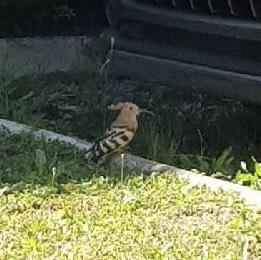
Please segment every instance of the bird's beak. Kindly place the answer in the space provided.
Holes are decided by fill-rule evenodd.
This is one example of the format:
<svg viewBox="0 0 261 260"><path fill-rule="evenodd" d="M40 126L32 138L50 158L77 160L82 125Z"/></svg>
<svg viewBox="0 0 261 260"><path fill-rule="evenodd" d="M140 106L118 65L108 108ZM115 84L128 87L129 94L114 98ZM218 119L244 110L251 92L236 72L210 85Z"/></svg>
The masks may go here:
<svg viewBox="0 0 261 260"><path fill-rule="evenodd" d="M146 113L152 115L156 115L154 113L148 110L144 109L139 108L141 109L139 109L139 114L142 113Z"/></svg>

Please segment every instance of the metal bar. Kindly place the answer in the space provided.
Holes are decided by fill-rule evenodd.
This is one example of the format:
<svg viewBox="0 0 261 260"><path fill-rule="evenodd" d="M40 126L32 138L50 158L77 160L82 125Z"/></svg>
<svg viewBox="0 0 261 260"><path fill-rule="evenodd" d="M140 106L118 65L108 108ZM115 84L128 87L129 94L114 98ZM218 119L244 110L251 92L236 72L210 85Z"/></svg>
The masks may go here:
<svg viewBox="0 0 261 260"><path fill-rule="evenodd" d="M231 15L235 16L236 14L234 7L234 3L233 0L228 0L228 4L230 11Z"/></svg>
<svg viewBox="0 0 261 260"><path fill-rule="evenodd" d="M177 0L171 0L173 6L176 7L177 7Z"/></svg>
<svg viewBox="0 0 261 260"><path fill-rule="evenodd" d="M204 13L208 13L212 10L210 10L211 7L209 5L209 0L190 0L190 5L192 10L198 10L203 12Z"/></svg>
<svg viewBox="0 0 261 260"><path fill-rule="evenodd" d="M217 11L214 6L212 2L212 0L208 0L208 6L210 10L211 13L217 13Z"/></svg>
<svg viewBox="0 0 261 260"><path fill-rule="evenodd" d="M261 17L261 1L259 0L252 0L254 9L255 9L255 12L257 17Z"/></svg>
<svg viewBox="0 0 261 260"><path fill-rule="evenodd" d="M256 41L261 42L261 28L260 23L255 23L248 21L233 19L220 19L220 17L211 16L201 16L194 14L184 13L174 10L161 10L160 8L150 7L144 5L140 5L132 0L124 0L124 5L122 5L119 13L117 17L115 17L115 12L112 8L108 10L110 16L115 19L112 25L117 22L116 18L119 19L126 19L130 21L140 22L145 23L152 24L156 26L166 26L173 28L191 31L197 33L205 33L213 35L217 35L227 37L232 37L236 39L252 40ZM115 1L111 0L112 4Z"/></svg>
<svg viewBox="0 0 261 260"><path fill-rule="evenodd" d="M231 15L231 9L229 5L228 0L208 0L207 2L210 12L215 14L217 13L221 15ZM232 5L232 2L231 3Z"/></svg>
<svg viewBox="0 0 261 260"><path fill-rule="evenodd" d="M124 50L133 53L141 53L144 55L150 55L154 57L171 60L177 60L181 61L195 64L199 64L207 66L212 66L216 68L221 68L225 70L232 70L237 71L243 73L247 73L255 75L261 75L260 69L261 59L255 60L252 59L253 53L251 57L247 57L243 55L240 56L240 60L237 56L237 51L231 52L232 56L228 55L229 52L225 52L221 54L214 53L212 47L209 48L205 48L206 44L202 44L202 51L198 52L196 49L190 48L186 45L181 47L177 45L168 44L150 43L139 42L122 37L118 38L115 44L115 50ZM256 50L252 52L257 53L261 48L256 49ZM235 46L235 49L238 50L241 46ZM227 43L221 46L226 46L229 44ZM230 40L230 45L232 42Z"/></svg>
<svg viewBox="0 0 261 260"><path fill-rule="evenodd" d="M172 5L175 7L185 9L192 9L193 1L195 0L170 0L172 1Z"/></svg>
<svg viewBox="0 0 261 260"><path fill-rule="evenodd" d="M190 4L192 10L196 10L197 8L195 0L189 0Z"/></svg>
<svg viewBox="0 0 261 260"><path fill-rule="evenodd" d="M172 85L176 82L179 82L179 86L184 88L191 87L191 82L193 82L193 88L199 90L223 96L230 96L236 99L239 98L249 102L253 102L257 104L261 104L261 77L248 74L241 73L223 70L201 65L187 63L183 62L157 58L152 56L143 55L135 53L130 53L125 51L113 50L111 56L112 57L111 64L111 73L115 76L124 76L137 78L159 82L162 84Z"/></svg>
<svg viewBox="0 0 261 260"><path fill-rule="evenodd" d="M251 7L251 3L250 0L228 0L229 5L231 12L232 15L236 16L253 17L253 11ZM252 0L252 4L253 3L255 2Z"/></svg>
<svg viewBox="0 0 261 260"><path fill-rule="evenodd" d="M154 0L153 2L157 4L164 5L168 4L168 1L164 0Z"/></svg>
<svg viewBox="0 0 261 260"><path fill-rule="evenodd" d="M249 0L250 4L250 7L253 15L256 19L258 16L258 15L256 11L254 0Z"/></svg>

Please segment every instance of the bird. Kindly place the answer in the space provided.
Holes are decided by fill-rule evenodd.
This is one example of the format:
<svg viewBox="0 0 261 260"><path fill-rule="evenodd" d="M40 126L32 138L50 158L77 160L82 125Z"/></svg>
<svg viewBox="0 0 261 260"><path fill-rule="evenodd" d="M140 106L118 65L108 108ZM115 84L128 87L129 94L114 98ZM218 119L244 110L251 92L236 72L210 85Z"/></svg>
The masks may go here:
<svg viewBox="0 0 261 260"><path fill-rule="evenodd" d="M116 104L112 104L107 108L112 111L119 111L118 115L107 130L105 131L104 135L96 140L92 145L90 149L86 152L85 157L87 160L99 166L106 166L111 167L111 163L122 154L124 153L124 149L132 140L137 130L138 126L138 122L137 117L141 112L145 112L153 114L152 112L145 109L141 109L135 104L131 102L119 102Z"/></svg>

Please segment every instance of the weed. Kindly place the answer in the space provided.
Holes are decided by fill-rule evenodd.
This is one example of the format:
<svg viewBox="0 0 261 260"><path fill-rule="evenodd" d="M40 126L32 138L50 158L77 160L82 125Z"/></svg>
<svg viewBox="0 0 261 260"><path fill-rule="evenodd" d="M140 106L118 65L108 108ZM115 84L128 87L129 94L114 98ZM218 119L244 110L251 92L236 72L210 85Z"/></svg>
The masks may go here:
<svg viewBox="0 0 261 260"><path fill-rule="evenodd" d="M123 185L124 177L124 153L122 153L121 156L121 182Z"/></svg>
<svg viewBox="0 0 261 260"><path fill-rule="evenodd" d="M187 169L195 169L199 171L208 175L213 175L226 177L232 177L233 172L233 168L232 163L234 159L232 155L232 148L225 149L218 157L214 158L210 158L206 156L178 154L176 157L182 167L186 168Z"/></svg>
<svg viewBox="0 0 261 260"><path fill-rule="evenodd" d="M0 69L0 116L8 118L13 118L19 120L27 119L27 121L39 121L33 115L33 111L36 106L34 96L33 85L35 84L36 80L34 76L29 76L25 75L22 69L11 65L6 62L2 62Z"/></svg>
<svg viewBox="0 0 261 260"><path fill-rule="evenodd" d="M65 144L59 144L58 142L54 142L47 144L42 140L34 141L30 135L22 134L24 135L15 135L9 136L9 134L0 134L0 141L1 142L0 153L1 158L0 165L0 182L5 183L11 183L11 184L22 181L35 184L40 183L55 185L56 180L62 183L72 178L80 180L81 179L88 178L88 171L90 171L86 165L86 163L81 153L77 152L74 148ZM73 168L76 172L72 171Z"/></svg>
<svg viewBox="0 0 261 260"><path fill-rule="evenodd" d="M234 170L233 164L234 158L232 154L232 148L225 149L219 156L212 158L204 155L205 149L203 145L202 136L199 134L201 141L200 151L200 155L192 154L188 154L180 153L180 147L182 138L173 138L173 134L169 131L165 131L165 129L159 129L154 122L151 122L142 126L138 132L131 147L133 151L137 154L141 155L150 159L165 163L172 164L189 170L194 169L198 171L203 172L209 175L213 175L227 177L232 177Z"/></svg>
<svg viewBox="0 0 261 260"><path fill-rule="evenodd" d="M131 151L134 151L135 154L140 155L152 160L155 160L166 163L173 163L173 162L178 150L180 142L175 139L173 139L171 131L165 131L157 127L157 125L153 122L146 122L146 121L139 124L141 125L131 145Z"/></svg>
<svg viewBox="0 0 261 260"><path fill-rule="evenodd" d="M240 184L243 185L251 186L253 188L257 189L261 189L261 163L257 162L255 158L253 156L252 158L252 165L250 165L250 169L248 169L247 164L243 161L241 161L241 169L237 171L236 176L235 174L234 180L235 182Z"/></svg>
<svg viewBox="0 0 261 260"><path fill-rule="evenodd" d="M11 69L7 66L3 66L0 71L0 100L1 112L2 110L4 114L10 115L13 108L11 100L11 98L13 94L18 88L18 87L15 83L18 79L22 77L22 73L19 71L15 71Z"/></svg>

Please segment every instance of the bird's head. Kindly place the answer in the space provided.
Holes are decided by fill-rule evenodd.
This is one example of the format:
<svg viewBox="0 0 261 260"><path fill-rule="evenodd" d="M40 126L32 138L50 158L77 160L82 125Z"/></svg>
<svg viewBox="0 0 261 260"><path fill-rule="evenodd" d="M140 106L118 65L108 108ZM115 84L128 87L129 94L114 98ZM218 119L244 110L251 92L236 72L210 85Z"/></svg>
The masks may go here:
<svg viewBox="0 0 261 260"><path fill-rule="evenodd" d="M108 106L108 109L111 110L119 111L123 114L135 116L137 116L141 113L146 113L153 114L153 112L149 111L148 110L139 108L137 105L131 102L119 102L119 103Z"/></svg>

